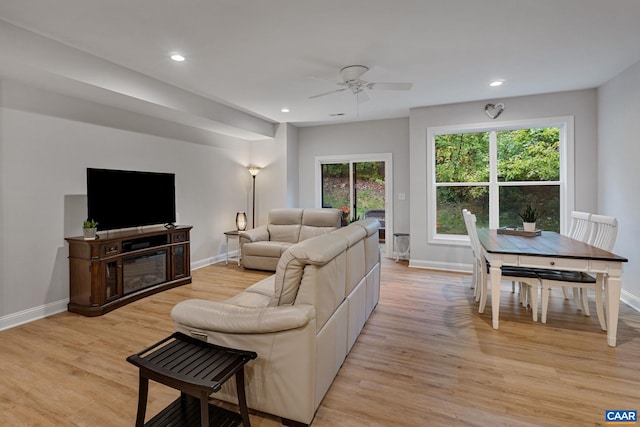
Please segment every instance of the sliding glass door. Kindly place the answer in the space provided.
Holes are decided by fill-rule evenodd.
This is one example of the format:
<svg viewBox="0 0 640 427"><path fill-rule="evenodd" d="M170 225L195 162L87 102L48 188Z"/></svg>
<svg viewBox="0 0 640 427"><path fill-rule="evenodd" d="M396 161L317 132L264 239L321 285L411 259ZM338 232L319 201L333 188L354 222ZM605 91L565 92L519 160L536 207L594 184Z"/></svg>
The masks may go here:
<svg viewBox="0 0 640 427"><path fill-rule="evenodd" d="M346 220L352 221L372 215L372 211L380 211L383 215L385 208L385 162L350 162L348 163L328 163L322 164L322 206L342 209Z"/></svg>
<svg viewBox="0 0 640 427"><path fill-rule="evenodd" d="M388 225L390 221L390 181L391 154L384 155L352 156L341 156L321 158L317 158L319 189L319 203L322 207L340 209L343 213L343 225L359 219L374 217L380 221L382 228L380 234L381 241L385 240L385 234L390 232Z"/></svg>

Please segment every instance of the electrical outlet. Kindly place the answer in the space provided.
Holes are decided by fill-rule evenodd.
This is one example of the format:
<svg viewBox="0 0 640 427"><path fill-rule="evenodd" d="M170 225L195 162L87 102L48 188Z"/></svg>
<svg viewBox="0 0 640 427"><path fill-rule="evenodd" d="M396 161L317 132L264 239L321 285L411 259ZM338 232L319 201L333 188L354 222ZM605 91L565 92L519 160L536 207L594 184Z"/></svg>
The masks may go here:
<svg viewBox="0 0 640 427"><path fill-rule="evenodd" d="M399 193L398 195L398 199L401 200L405 200L406 196L406 194L404 193Z"/></svg>

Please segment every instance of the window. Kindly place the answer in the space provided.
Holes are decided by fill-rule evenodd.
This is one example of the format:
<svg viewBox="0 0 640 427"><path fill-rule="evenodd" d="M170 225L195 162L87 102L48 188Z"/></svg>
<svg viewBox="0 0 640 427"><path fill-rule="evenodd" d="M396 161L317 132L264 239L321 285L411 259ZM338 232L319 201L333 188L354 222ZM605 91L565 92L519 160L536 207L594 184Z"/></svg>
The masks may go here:
<svg viewBox="0 0 640 427"><path fill-rule="evenodd" d="M573 207L571 174L572 159L566 154L572 152L572 117L558 119L506 123L499 126L477 126L428 128L429 153L432 167L430 191L430 242L444 242L466 241L466 230L461 211L465 207L478 216L478 227L493 228L505 226L520 226L522 222L518 215L528 203L538 209L542 214L537 223L538 228L560 232L563 228L564 213Z"/></svg>

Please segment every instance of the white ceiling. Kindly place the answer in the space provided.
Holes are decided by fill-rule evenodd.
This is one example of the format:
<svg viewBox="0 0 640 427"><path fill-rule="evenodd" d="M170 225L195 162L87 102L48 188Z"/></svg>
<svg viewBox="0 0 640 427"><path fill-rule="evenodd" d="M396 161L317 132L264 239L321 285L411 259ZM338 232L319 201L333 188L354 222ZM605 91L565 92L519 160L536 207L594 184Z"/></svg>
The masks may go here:
<svg viewBox="0 0 640 427"><path fill-rule="evenodd" d="M305 125L408 116L411 107L486 99L499 100L505 97L597 87L640 59L640 0L250 0L1 0L0 19L169 84L271 121ZM371 91L369 101L356 106L355 98L349 91L309 100L310 96L338 88L340 68L357 63L371 68L362 79L381 82L414 82L411 91ZM180 52L188 59L182 64L167 59L171 52ZM489 81L503 78L505 85L490 89ZM285 106L291 109L290 113L279 112ZM338 112L345 116L331 117Z"/></svg>

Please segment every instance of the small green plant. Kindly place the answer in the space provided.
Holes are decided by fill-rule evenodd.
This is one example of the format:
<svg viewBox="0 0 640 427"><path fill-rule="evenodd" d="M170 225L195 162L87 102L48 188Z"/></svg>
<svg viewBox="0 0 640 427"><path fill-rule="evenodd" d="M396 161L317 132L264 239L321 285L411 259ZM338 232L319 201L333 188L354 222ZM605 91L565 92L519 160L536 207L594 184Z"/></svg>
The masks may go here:
<svg viewBox="0 0 640 427"><path fill-rule="evenodd" d="M93 219L89 220L88 219L83 222L83 228L97 228L98 223L94 220Z"/></svg>
<svg viewBox="0 0 640 427"><path fill-rule="evenodd" d="M525 208L519 215L523 222L530 223L535 223L536 221L540 216L540 214L538 210L534 208L530 205L527 205Z"/></svg>

